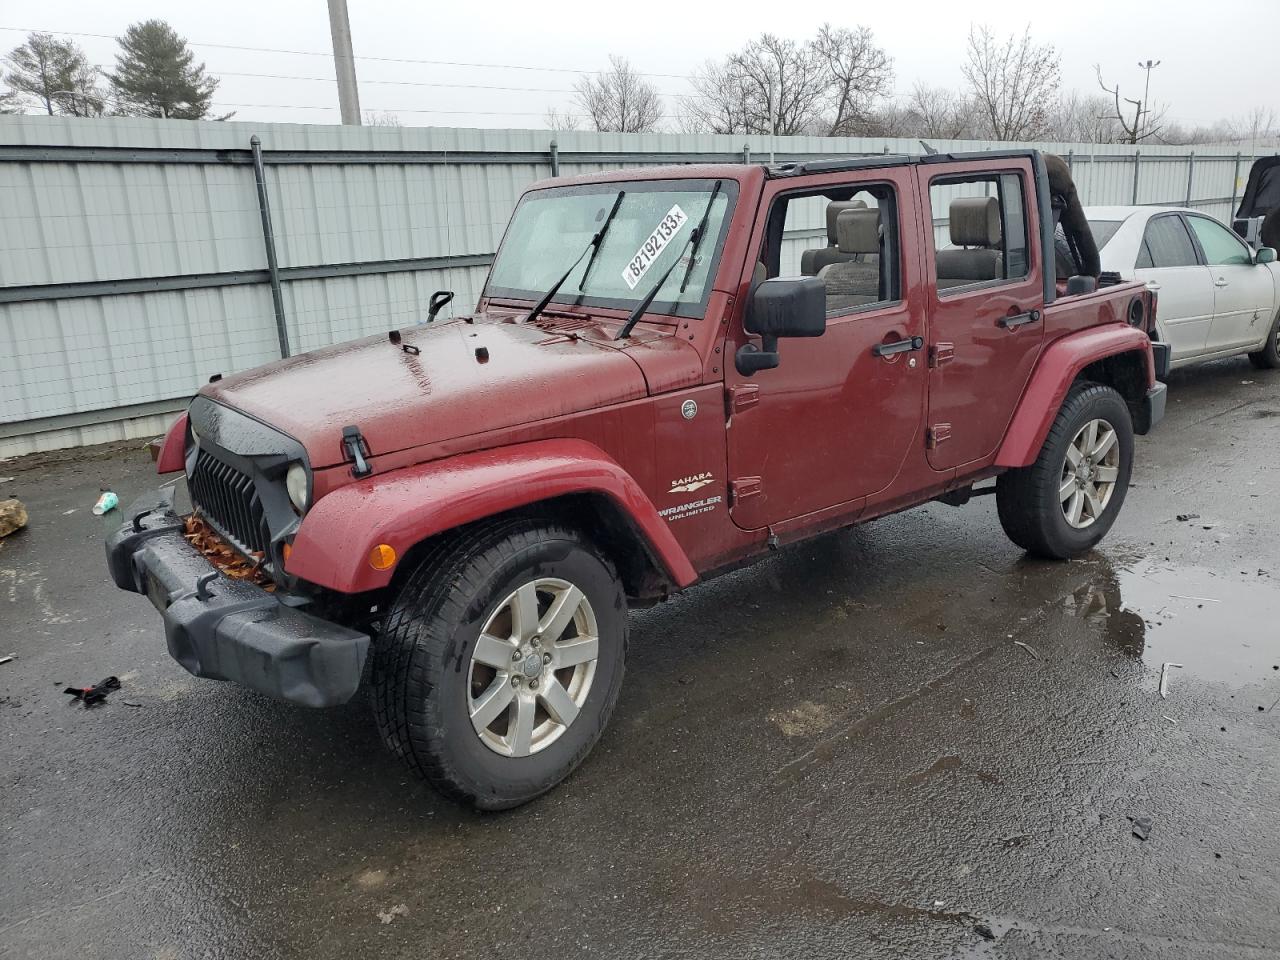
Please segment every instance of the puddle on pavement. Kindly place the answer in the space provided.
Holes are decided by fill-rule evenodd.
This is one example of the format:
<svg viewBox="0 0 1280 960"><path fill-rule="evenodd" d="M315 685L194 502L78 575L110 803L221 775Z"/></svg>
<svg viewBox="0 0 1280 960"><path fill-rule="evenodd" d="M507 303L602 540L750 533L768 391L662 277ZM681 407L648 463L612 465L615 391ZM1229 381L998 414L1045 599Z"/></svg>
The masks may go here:
<svg viewBox="0 0 1280 960"><path fill-rule="evenodd" d="M1067 599L1067 605L1086 619L1104 621L1108 640L1157 669L1165 662L1182 663L1185 670L1207 680L1239 686L1280 678L1280 588L1267 576L1224 577L1202 568L1140 562L1110 571L1100 581L1084 586Z"/></svg>

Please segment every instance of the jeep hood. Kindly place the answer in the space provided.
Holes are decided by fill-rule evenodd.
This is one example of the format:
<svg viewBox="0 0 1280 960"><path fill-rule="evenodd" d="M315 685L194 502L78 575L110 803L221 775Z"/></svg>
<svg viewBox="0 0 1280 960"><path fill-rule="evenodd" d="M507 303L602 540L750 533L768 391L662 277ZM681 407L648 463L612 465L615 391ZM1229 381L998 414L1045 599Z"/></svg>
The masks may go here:
<svg viewBox="0 0 1280 960"><path fill-rule="evenodd" d="M400 344L383 334L292 357L206 386L200 393L289 434L305 446L314 468L330 466L345 459L340 440L344 426L358 425L373 456L533 422L646 396L646 379L636 359L586 330L571 334L479 315L473 321L453 320L399 331Z"/></svg>

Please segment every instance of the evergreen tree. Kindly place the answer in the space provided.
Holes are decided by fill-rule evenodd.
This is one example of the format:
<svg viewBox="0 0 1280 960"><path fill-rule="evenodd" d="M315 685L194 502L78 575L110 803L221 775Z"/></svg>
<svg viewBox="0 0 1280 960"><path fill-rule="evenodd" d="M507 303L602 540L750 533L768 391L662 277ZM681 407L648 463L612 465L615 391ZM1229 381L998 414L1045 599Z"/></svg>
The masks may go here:
<svg viewBox="0 0 1280 960"><path fill-rule="evenodd" d="M154 19L131 25L118 40L122 51L117 55L116 71L109 78L118 98L121 112L127 115L183 119L207 118L218 80L206 75L204 63L194 64L194 55L185 42L166 22Z"/></svg>
<svg viewBox="0 0 1280 960"><path fill-rule="evenodd" d="M25 43L11 51L6 59L9 67L4 77L10 89L8 94L0 95L0 112L10 112L33 102L50 115L97 116L103 114L104 102L98 86L99 72L87 59L82 50L72 41L58 39L46 33L31 33Z"/></svg>

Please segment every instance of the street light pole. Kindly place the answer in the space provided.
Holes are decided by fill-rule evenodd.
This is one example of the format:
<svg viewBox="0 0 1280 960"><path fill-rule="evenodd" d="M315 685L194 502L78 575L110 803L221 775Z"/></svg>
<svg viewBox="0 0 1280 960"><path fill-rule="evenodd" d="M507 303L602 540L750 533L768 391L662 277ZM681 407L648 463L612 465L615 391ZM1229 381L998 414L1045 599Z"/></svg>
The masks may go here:
<svg viewBox="0 0 1280 960"><path fill-rule="evenodd" d="M361 115L352 48L352 42L346 0L328 0L328 6L341 118L343 125L361 125Z"/></svg>
<svg viewBox="0 0 1280 960"><path fill-rule="evenodd" d="M1144 62L1139 62L1138 66L1146 71L1146 80L1144 90L1144 97L1140 109L1140 113L1138 127L1138 132L1141 133L1143 125L1142 114L1150 115L1149 98L1150 74L1153 69L1161 64L1162 61L1149 59ZM1142 139L1141 135L1138 139Z"/></svg>

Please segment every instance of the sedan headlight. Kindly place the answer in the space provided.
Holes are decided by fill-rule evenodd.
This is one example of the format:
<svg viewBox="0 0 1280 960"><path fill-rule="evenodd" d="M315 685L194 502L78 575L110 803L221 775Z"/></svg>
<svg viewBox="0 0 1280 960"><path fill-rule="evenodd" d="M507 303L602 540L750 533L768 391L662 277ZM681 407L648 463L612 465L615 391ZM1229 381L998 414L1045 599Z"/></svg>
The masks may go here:
<svg viewBox="0 0 1280 960"><path fill-rule="evenodd" d="M294 507L300 514L304 513L308 505L308 490L309 482L306 469L301 463L295 462L289 466L286 476L286 486L289 498Z"/></svg>

